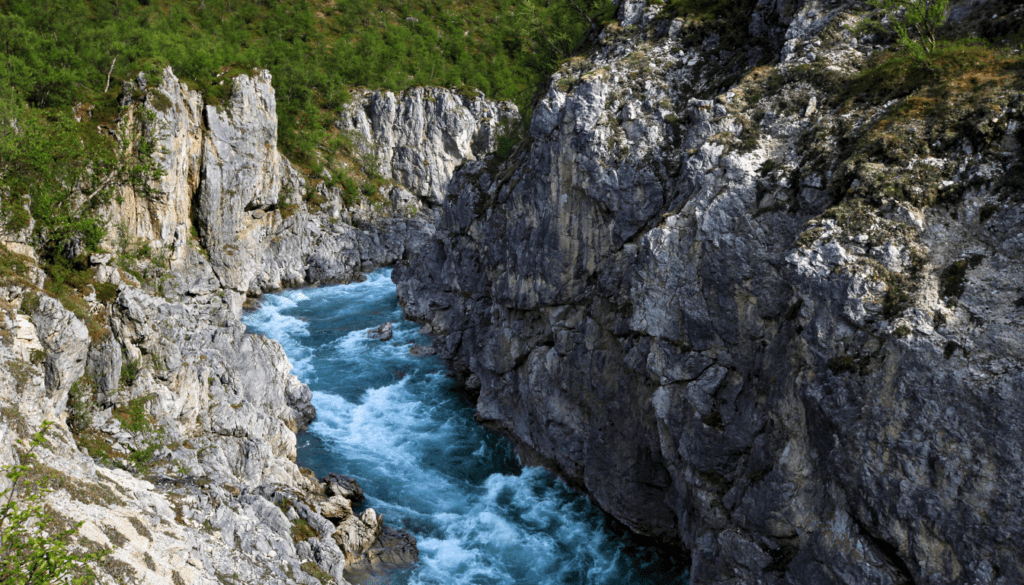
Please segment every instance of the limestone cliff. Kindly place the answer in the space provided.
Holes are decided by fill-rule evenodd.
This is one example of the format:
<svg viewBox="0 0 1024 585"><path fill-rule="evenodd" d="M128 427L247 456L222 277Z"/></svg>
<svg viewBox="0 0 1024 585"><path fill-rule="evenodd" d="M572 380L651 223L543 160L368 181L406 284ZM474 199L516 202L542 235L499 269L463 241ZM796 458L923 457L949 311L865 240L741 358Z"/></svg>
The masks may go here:
<svg viewBox="0 0 1024 585"><path fill-rule="evenodd" d="M290 373L292 367L278 342L247 333L239 318L245 296L294 285L349 281L374 268L395 262L432 230L432 212L410 215L403 208L346 207L337 189L316 186L325 202L315 214L304 205L308 182L277 149L276 101L269 73L257 71L232 78L230 99L213 106L166 69L157 80L141 76L124 87L119 128L123 142L131 144L130 130L138 127L157 144L155 159L163 174L143 190L124 189L106 211L111 230L106 246L112 253L90 257L92 283L81 291L64 289L64 303L42 291L44 279L25 234L3 234L6 251L3 261L25 266L0 284L0 466L25 460L29 437L45 420L56 421L46 446L36 453L44 484L53 489L46 500L64 523L81 522L82 546L116 550L97 569L102 582L217 583L230 576L246 583L345 583L345 569L414 562L417 552L411 535L388 527L372 509L353 513L363 493L350 478L334 475L319 480L295 464L297 435L315 418L310 389ZM456 163L493 149L488 114L515 109L476 99L446 121L429 118L430 136L455 137L457 150L429 142L418 147L425 160L445 162L430 171L432 180L447 182ZM449 90L425 90L450 108L455 103ZM466 132L476 140L470 149L461 138Z"/></svg>
<svg viewBox="0 0 1024 585"><path fill-rule="evenodd" d="M588 55L566 62L536 106L528 139L507 159L465 163L448 188L435 237L394 271L406 315L430 323L442 355L478 395L477 417L516 438L527 456L556 468L634 530L673 542L691 556L693 584L1015 583L1024 581L1024 441L1024 393L1021 212L1022 96L1018 70L983 90L944 93L943 117L929 118L898 99L847 97L870 55L883 49L879 36L854 34L864 8L848 1L759 2L739 26L660 17L664 4L626 1ZM954 2L951 25L969 29L988 19L1020 23L1021 7L1004 2Z"/></svg>
<svg viewBox="0 0 1024 585"><path fill-rule="evenodd" d="M157 144L156 159L164 173L144 195L125 190L121 202L111 205L110 222L130 237L143 239L166 251L176 269L181 269L190 234L195 233L221 286L233 293L229 299L238 307L237 299L288 286L350 280L367 270L398 261L410 239L429 229L428 214L410 216L408 210L437 203L456 166L494 151L498 122L518 116L514 105L477 98L469 101L450 89L418 88L399 97L387 92L359 92L339 115L338 127L362 138L359 147L378 157L381 168L394 179L391 209L375 210L364 204L346 207L338 189L311 184L278 152L276 101L270 75L263 70L224 81L233 84L229 99L222 105L204 105L200 94L191 90L167 68L156 86L142 75L129 90L145 92L143 107L156 115L146 128ZM325 200L324 213L308 213L305 201L308 192L315 190ZM355 229L352 224L368 225L368 229Z"/></svg>
<svg viewBox="0 0 1024 585"><path fill-rule="evenodd" d="M362 150L375 159L381 171L420 199L431 205L440 205L455 168L468 161L476 160L495 150L497 137L503 122L518 122L518 111L511 103L489 101L481 95L471 98L448 89L416 87L396 95L392 92L366 91L356 92L352 103L346 106L337 123L339 129L355 133L359 137Z"/></svg>

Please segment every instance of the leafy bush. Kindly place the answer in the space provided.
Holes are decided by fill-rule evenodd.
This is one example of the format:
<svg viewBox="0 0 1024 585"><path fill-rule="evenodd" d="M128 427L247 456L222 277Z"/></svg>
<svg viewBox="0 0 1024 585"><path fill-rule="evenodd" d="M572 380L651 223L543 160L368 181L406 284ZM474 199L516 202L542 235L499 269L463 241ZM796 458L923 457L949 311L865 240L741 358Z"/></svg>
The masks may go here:
<svg viewBox="0 0 1024 585"><path fill-rule="evenodd" d="M519 122L509 119L504 119L497 129L497 135L495 157L499 160L505 160L511 155L515 148L527 135L526 121Z"/></svg>
<svg viewBox="0 0 1024 585"><path fill-rule="evenodd" d="M0 582L22 585L44 585L61 582L71 577L75 583L93 583L96 577L88 564L103 559L111 551L103 550L80 554L70 550L71 538L77 533L81 523L62 529L53 527L59 524L55 514L44 505L43 499L48 491L45 486L25 484L26 476L32 471L36 448L45 445L45 434L53 422L46 421L32 439L32 450L22 455L22 464L1 468L13 485L0 493Z"/></svg>
<svg viewBox="0 0 1024 585"><path fill-rule="evenodd" d="M937 42L937 32L948 16L949 0L868 0L868 4L879 11L882 16L881 27L890 29L901 46L915 55L920 57L935 50Z"/></svg>
<svg viewBox="0 0 1024 585"><path fill-rule="evenodd" d="M92 426L92 394L95 390L95 385L89 376L85 375L73 384L69 391L67 407L68 416L67 423L72 432L83 432Z"/></svg>
<svg viewBox="0 0 1024 585"><path fill-rule="evenodd" d="M41 110L17 104L10 92L0 96L0 128L11 128L0 133L0 192L4 193L2 209L7 212L6 227L12 230L24 229L28 224L25 208L35 221L34 236L45 260L52 261L58 257L73 258L81 254L95 251L106 234L106 227L96 210L109 203L118 187L128 185L144 191L147 181L158 176L159 171L152 159L153 143L141 139L141 122L129 129L119 142L108 133L102 134L75 121L71 112L64 109ZM4 71L0 71L0 87L14 82Z"/></svg>
<svg viewBox="0 0 1024 585"><path fill-rule="evenodd" d="M123 361L120 376L120 383L122 387L127 388L131 386L134 382L141 370L140 364L138 359L132 360L128 360L127 358Z"/></svg>

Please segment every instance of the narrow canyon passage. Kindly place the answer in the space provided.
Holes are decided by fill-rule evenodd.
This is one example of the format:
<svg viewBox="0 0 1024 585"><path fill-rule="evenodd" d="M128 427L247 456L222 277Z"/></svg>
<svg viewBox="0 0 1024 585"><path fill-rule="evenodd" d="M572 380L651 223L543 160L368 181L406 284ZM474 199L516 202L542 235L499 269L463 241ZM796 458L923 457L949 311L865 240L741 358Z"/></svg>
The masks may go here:
<svg viewBox="0 0 1024 585"><path fill-rule="evenodd" d="M410 343L428 343L416 324L403 320L389 270L379 270L359 284L288 291L277 295L266 295L261 306L244 317L249 330L270 336L283 344L298 377L311 386L318 416L308 432L299 437L299 464L322 476L333 471L356 477L368 495L366 505L375 509L389 524L409 530L419 540L420 564L395 575L352 576L353 581L402 584L625 584L685 584L684 566L659 550L644 546L612 526L606 515L543 468L520 468L509 442L483 429L473 419L473 406L453 390L439 359L410 356ZM394 322L394 338L384 342L367 337L367 330L386 321Z"/></svg>

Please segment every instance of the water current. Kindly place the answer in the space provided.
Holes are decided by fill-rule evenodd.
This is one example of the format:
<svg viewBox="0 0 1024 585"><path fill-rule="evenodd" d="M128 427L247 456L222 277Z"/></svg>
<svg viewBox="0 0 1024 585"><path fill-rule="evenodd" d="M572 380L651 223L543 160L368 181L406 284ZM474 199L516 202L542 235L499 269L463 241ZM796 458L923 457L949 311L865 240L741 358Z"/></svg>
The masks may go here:
<svg viewBox="0 0 1024 585"><path fill-rule="evenodd" d="M687 583L681 566L668 555L631 537L588 500L542 468L520 467L510 442L480 427L473 419L473 405L454 389L439 359L413 357L409 352L410 343L429 343L414 324L403 319L389 269L370 274L364 283L297 290L265 296L261 306L244 317L250 331L261 333L280 341L293 364L295 374L311 387L318 416L308 432L299 435L299 464L323 476L332 471L356 477L367 494L366 505L381 513L388 524L409 530L417 538L421 561L413 568L370 578L373 583L458 585L523 584L663 585ZM386 321L394 323L394 338L386 342L370 339L366 331Z"/></svg>

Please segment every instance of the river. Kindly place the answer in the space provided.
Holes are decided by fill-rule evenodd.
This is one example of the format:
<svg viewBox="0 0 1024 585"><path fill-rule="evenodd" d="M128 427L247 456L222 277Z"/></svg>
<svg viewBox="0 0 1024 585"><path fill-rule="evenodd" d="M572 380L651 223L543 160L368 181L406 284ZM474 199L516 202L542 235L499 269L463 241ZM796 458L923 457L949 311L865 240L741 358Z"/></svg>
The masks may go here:
<svg viewBox="0 0 1024 585"><path fill-rule="evenodd" d="M322 476L332 471L356 477L367 494L366 506L376 509L390 525L407 529L418 539L420 564L403 571L361 579L375 584L414 585L556 585L653 585L686 584L685 572L677 560L629 535L588 500L542 468L520 466L509 441L480 427L473 419L473 405L454 388L439 359L410 356L410 343L430 343L415 324L403 319L388 268L370 274L364 283L296 290L265 296L260 306L243 317L249 329L280 341L294 366L294 373L311 387L318 418L299 438L298 463ZM366 331L386 321L394 322L394 337L387 343L369 338Z"/></svg>

